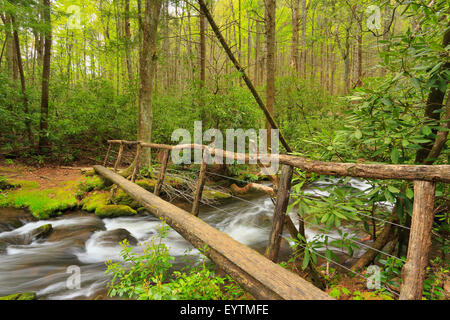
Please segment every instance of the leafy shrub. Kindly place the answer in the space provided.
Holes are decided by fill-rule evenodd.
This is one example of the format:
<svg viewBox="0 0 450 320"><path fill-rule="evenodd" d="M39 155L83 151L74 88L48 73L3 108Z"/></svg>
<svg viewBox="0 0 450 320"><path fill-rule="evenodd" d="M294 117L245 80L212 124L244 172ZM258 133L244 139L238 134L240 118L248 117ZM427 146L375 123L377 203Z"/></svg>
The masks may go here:
<svg viewBox="0 0 450 320"><path fill-rule="evenodd" d="M173 257L169 255L169 250L163 241L166 237L170 228L163 222L156 235L151 239L149 243L145 244L142 251L138 253L134 252L126 240L122 244L121 256L124 261L118 262L106 261L107 268L106 273L113 275L109 287L108 294L113 297L117 296L142 300L213 300L239 298L244 292L229 278L216 277L213 271L208 267L204 257L200 264L185 271L175 271L171 273Z"/></svg>

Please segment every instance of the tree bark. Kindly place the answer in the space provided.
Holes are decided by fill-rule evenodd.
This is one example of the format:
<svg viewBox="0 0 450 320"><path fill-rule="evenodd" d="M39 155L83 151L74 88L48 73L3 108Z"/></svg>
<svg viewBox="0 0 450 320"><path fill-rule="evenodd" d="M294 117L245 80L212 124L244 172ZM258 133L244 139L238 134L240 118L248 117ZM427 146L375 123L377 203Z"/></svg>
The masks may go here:
<svg viewBox="0 0 450 320"><path fill-rule="evenodd" d="M269 113L273 116L275 99L275 83L276 61L276 50L275 27L275 23L276 5L275 0L265 0L265 23L266 31L265 29L266 37L266 107ZM270 121L266 121L266 128L268 132L272 129L276 129L271 126ZM272 148L271 147L271 136L269 133L268 137L267 142L268 149Z"/></svg>
<svg viewBox="0 0 450 320"><path fill-rule="evenodd" d="M43 0L44 8L44 15L43 13L44 22L50 30L46 30L45 35L43 66L42 81L41 111L40 120L40 125L39 138L38 149L41 154L49 152L48 125L49 99L49 83L50 77L52 36L51 25L51 7L50 0Z"/></svg>
<svg viewBox="0 0 450 320"><path fill-rule="evenodd" d="M157 46L156 42L157 38L157 31L159 18L162 5L162 0L146 0L142 19L141 20L142 46L140 56L140 76L141 80L139 94L139 117L138 140L150 143L152 135L152 124L153 118L152 105L153 81L156 72ZM151 152L150 148L145 148L142 153L142 164L145 168L151 165Z"/></svg>
<svg viewBox="0 0 450 320"><path fill-rule="evenodd" d="M289 201L289 195L293 173L293 167L284 165L282 169L280 184L278 189L276 202L269 242L266 252L266 256L271 260L276 263L278 259L278 255L280 247L284 224L287 219L286 212Z"/></svg>
<svg viewBox="0 0 450 320"><path fill-rule="evenodd" d="M299 8L300 0L293 0L292 17L292 34L291 57L291 68L295 71L295 75L298 75L299 69L298 47L299 35Z"/></svg>
<svg viewBox="0 0 450 320"><path fill-rule="evenodd" d="M130 45L131 39L130 18L130 0L125 0L125 8L124 27L126 43L126 61L128 76L129 82L132 83L133 81L133 77L132 64L130 50L131 50Z"/></svg>
<svg viewBox="0 0 450 320"><path fill-rule="evenodd" d="M199 57L200 57L199 61L200 73L200 87L203 88L205 84L206 78L206 19L205 15L201 9L200 10L200 53Z"/></svg>
<svg viewBox="0 0 450 320"><path fill-rule="evenodd" d="M14 17L11 17L11 21L14 27L13 35L14 37L14 44L16 56L16 59L20 77L21 87L23 99L23 105L25 114L29 115L29 111L28 100L26 90L26 85L24 73L22 60L20 46L19 36L17 30L14 25L15 25L15 21ZM25 122L28 140L30 145L33 146L34 143L31 128L31 122L28 116Z"/></svg>
<svg viewBox="0 0 450 320"><path fill-rule="evenodd" d="M412 220L407 258L407 261L402 270L402 286L399 300L421 300L423 290L426 268L428 264L428 258L431 245L431 234L434 216L434 201L436 184L434 182L418 181L414 181L414 200Z"/></svg>

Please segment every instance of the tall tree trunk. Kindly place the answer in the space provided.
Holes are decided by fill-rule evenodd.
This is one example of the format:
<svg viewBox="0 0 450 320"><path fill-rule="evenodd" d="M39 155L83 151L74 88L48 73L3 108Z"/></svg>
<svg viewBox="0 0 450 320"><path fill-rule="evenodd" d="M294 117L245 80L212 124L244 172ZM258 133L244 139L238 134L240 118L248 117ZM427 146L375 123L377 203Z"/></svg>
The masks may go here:
<svg viewBox="0 0 450 320"><path fill-rule="evenodd" d="M306 72L306 30L307 16L307 12L308 8L306 0L302 0L302 26L301 30L302 36L302 56L301 54L302 60L302 64L301 66L302 70L302 76L304 76L305 78Z"/></svg>
<svg viewBox="0 0 450 320"><path fill-rule="evenodd" d="M206 18L202 10L200 8L200 53L199 58L200 76L200 87L204 87L206 79Z"/></svg>
<svg viewBox="0 0 450 320"><path fill-rule="evenodd" d="M48 116L49 94L50 65L51 55L52 34L51 29L51 16L50 12L51 8L50 0L43 0L44 8L44 22L49 29L45 31L44 57L43 62L42 85L41 105L40 126L38 148L40 154L48 152L49 143L48 136Z"/></svg>
<svg viewBox="0 0 450 320"><path fill-rule="evenodd" d="M362 83L363 71L363 62L362 64L363 56L363 30L362 25L363 17L361 14L361 18L359 22L359 31L357 39L358 44L357 49L357 80L355 86L360 86L364 83Z"/></svg>
<svg viewBox="0 0 450 320"><path fill-rule="evenodd" d="M132 83L133 79L132 63L131 59L130 48L131 37L130 22L130 0L125 0L125 7L124 26L124 30L126 42L126 61L128 76L129 82Z"/></svg>
<svg viewBox="0 0 450 320"><path fill-rule="evenodd" d="M13 26L14 32L13 30L14 44L17 64L20 77L21 87L23 99L23 105L25 114L28 115L29 111L28 100L26 90L26 85L23 67L20 46L20 42L18 33L15 25L15 21L14 17L11 17L11 22ZM27 117L25 121L26 129L27 133L27 137L30 145L33 146L34 143L31 128L31 120Z"/></svg>
<svg viewBox="0 0 450 320"><path fill-rule="evenodd" d="M155 73L157 54L157 28L162 5L162 0L146 0L142 20L141 18L142 46L140 56L140 76L141 80L139 94L139 113L138 140L151 143L152 127L152 121L153 119L152 106L153 81ZM150 148L145 148L142 153L142 160L140 163L145 166L151 165L151 152Z"/></svg>
<svg viewBox="0 0 450 320"><path fill-rule="evenodd" d="M300 1L298 0L293 0L294 4L293 3L292 14L292 37L291 56L291 60L290 64L293 71L294 70L296 75L298 75L299 69L298 53L299 29L299 7Z"/></svg>
<svg viewBox="0 0 450 320"><path fill-rule="evenodd" d="M276 5L276 0L265 0L265 13L266 35L266 107L270 114L273 115L274 109L275 95L275 91L276 53L275 23ZM266 128L269 132L272 128L269 122L266 120ZM271 146L270 134L268 134L267 145L269 149Z"/></svg>
<svg viewBox="0 0 450 320"><path fill-rule="evenodd" d="M255 37L255 54L254 65L255 63L254 70L254 79L255 85L260 85L259 70L259 63L260 43L260 26L257 20L255 28L256 32Z"/></svg>
<svg viewBox="0 0 450 320"><path fill-rule="evenodd" d="M11 19L7 16L2 14L1 18L5 27L6 39L6 60L8 69L13 81L16 81L18 77L18 73L17 56L15 48L15 43L13 33L12 23Z"/></svg>

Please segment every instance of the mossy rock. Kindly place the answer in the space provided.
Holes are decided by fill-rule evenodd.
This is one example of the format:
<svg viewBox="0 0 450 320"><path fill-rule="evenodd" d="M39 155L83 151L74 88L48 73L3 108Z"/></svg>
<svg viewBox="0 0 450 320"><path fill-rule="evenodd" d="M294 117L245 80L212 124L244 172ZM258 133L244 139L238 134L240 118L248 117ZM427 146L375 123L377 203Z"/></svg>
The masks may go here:
<svg viewBox="0 0 450 320"><path fill-rule="evenodd" d="M147 213L148 210L144 207L140 207L136 209L137 213L137 214L142 215L148 214Z"/></svg>
<svg viewBox="0 0 450 320"><path fill-rule="evenodd" d="M208 189L205 189L202 194L202 198L204 199L211 200L224 200L229 199L233 196L231 194L222 192L220 191Z"/></svg>
<svg viewBox="0 0 450 320"><path fill-rule="evenodd" d="M156 180L144 179L140 179L142 180L136 180L135 183L139 186L150 192L153 192L157 182Z"/></svg>
<svg viewBox="0 0 450 320"><path fill-rule="evenodd" d="M38 239L45 238L53 231L53 228L51 224L46 224L44 225L39 227L35 230L33 230L32 234L34 238Z"/></svg>
<svg viewBox="0 0 450 320"><path fill-rule="evenodd" d="M70 185L63 185L65 186L41 190L37 188L25 187L21 183L21 188L16 190L12 190L8 192L6 197L0 199L0 207L28 208L33 216L38 219L48 219L48 218L60 215L65 211L76 208L78 205L78 201Z"/></svg>
<svg viewBox="0 0 450 320"><path fill-rule="evenodd" d="M116 191L114 196L112 197L111 202L114 204L122 205L126 205L132 207L134 207L136 202L133 197L132 197L122 190L124 189L118 188Z"/></svg>
<svg viewBox="0 0 450 320"><path fill-rule="evenodd" d="M84 198L81 203L82 205L82 210L89 212L95 212L97 208L107 205L109 202L109 192L95 191Z"/></svg>
<svg viewBox="0 0 450 320"><path fill-rule="evenodd" d="M111 218L123 216L133 216L137 214L135 210L128 206L124 205L104 205L104 206L97 208L95 212L95 215L101 218Z"/></svg>
<svg viewBox="0 0 450 320"><path fill-rule="evenodd" d="M94 176L88 176L82 181L78 184L78 190L82 192L90 192L94 190L102 190L106 188L109 185L106 181L106 180L101 177L97 175L92 175Z"/></svg>
<svg viewBox="0 0 450 320"><path fill-rule="evenodd" d="M36 294L33 292L27 292L25 293L19 293L7 296L1 297L0 296L0 300L36 300Z"/></svg>

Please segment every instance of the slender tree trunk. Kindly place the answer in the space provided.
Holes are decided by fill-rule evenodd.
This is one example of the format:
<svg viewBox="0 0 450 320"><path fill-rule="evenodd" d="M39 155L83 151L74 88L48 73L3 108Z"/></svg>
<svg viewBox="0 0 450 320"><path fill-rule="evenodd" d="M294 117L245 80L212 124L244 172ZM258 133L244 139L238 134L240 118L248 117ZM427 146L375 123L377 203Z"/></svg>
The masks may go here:
<svg viewBox="0 0 450 320"><path fill-rule="evenodd" d="M14 37L13 32L12 23L11 19L7 16L1 15L2 21L5 26L6 38L6 60L8 69L13 81L16 81L18 77L17 54L16 54Z"/></svg>
<svg viewBox="0 0 450 320"><path fill-rule="evenodd" d="M202 10L200 10L200 53L199 57L200 57L199 61L200 71L200 87L204 87L206 79L206 18Z"/></svg>
<svg viewBox="0 0 450 320"><path fill-rule="evenodd" d="M126 61L128 76L129 82L131 83L133 82L133 78L132 63L130 51L131 50L130 45L131 39L130 18L129 20L130 14L130 0L125 0L125 5L124 30L126 42Z"/></svg>
<svg viewBox="0 0 450 320"><path fill-rule="evenodd" d="M254 70L254 81L256 85L260 85L259 70L259 63L260 43L260 29L259 24L256 20L256 24L255 28L256 32L255 37L255 52L254 65L255 63Z"/></svg>
<svg viewBox="0 0 450 320"><path fill-rule="evenodd" d="M44 23L48 26L49 30L47 30L45 34L44 55L43 63L42 84L41 109L39 138L38 147L39 153L44 153L48 152L49 143L48 134L48 118L49 96L49 86L50 72L51 52L52 39L51 26L51 16L50 12L51 8L50 0L43 0L44 8Z"/></svg>
<svg viewBox="0 0 450 320"><path fill-rule="evenodd" d="M162 0L145 0L145 8L141 22L142 34L142 45L140 57L140 75L141 81L139 95L139 110L140 118L138 130L138 137L140 141L151 143L153 114L152 109L153 80L156 72L157 46L156 40L157 38L157 30L160 13L162 5ZM142 161L140 162L143 166L147 166L151 165L151 152L150 148L145 148L142 153Z"/></svg>
<svg viewBox="0 0 450 320"><path fill-rule="evenodd" d="M292 10L292 37L291 56L291 60L290 64L293 71L294 70L296 75L298 75L299 69L298 47L299 35L299 6L300 2L301 1L297 0L292 1L294 2Z"/></svg>
<svg viewBox="0 0 450 320"><path fill-rule="evenodd" d="M301 30L302 36L302 56L301 54L302 59L302 63L301 67L302 69L302 76L305 77L306 73L306 31L307 15L307 11L308 9L306 0L302 0L302 26Z"/></svg>
<svg viewBox="0 0 450 320"><path fill-rule="evenodd" d="M20 77L21 87L23 99L23 105L25 114L29 115L29 111L28 100L26 90L26 85L23 67L20 46L20 42L18 33L15 27L13 32L14 40L14 44L18 69ZM25 122L28 140L30 145L33 146L34 143L31 128L31 122L28 116ZM11 17L11 22L14 27L15 21L14 17Z"/></svg>
<svg viewBox="0 0 450 320"><path fill-rule="evenodd" d="M275 0L265 0L265 13L266 35L266 107L269 113L273 116L274 109L275 95L275 91L276 53L275 24L276 4ZM272 128L269 122L266 120L266 128L269 132ZM268 134L267 144L268 148L271 148L270 134Z"/></svg>

